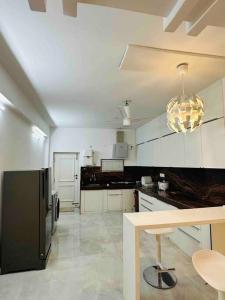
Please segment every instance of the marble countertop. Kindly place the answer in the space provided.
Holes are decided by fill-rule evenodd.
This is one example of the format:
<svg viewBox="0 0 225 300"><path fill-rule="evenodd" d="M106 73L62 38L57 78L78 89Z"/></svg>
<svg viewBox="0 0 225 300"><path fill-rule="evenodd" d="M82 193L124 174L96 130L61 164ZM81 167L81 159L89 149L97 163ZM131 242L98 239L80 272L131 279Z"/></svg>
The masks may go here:
<svg viewBox="0 0 225 300"><path fill-rule="evenodd" d="M104 190L109 189L107 190L120 189L134 189L136 188L136 184L87 184L89 185L84 185L79 189L84 190Z"/></svg>
<svg viewBox="0 0 225 300"><path fill-rule="evenodd" d="M142 187L138 187L137 190L145 194L156 198L166 203L174 206L180 209L202 208L207 207L213 207L225 205L225 200L224 198L224 202L216 202L207 200L201 200L191 197L189 197L185 195L180 192L170 192L160 191L156 189L146 188Z"/></svg>

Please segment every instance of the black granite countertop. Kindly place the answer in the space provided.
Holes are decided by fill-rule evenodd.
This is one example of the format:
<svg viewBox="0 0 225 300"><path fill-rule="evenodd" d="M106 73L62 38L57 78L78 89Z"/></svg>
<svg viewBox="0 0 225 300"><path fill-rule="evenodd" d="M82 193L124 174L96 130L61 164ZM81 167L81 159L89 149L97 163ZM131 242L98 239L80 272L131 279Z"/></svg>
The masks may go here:
<svg viewBox="0 0 225 300"><path fill-rule="evenodd" d="M166 203L176 207L180 209L196 208L207 207L212 207L224 205L225 203L216 203L212 201L206 200L208 201L196 199L192 197L189 197L185 195L180 192L166 192L155 189L140 187L136 189L145 194L156 198Z"/></svg>
<svg viewBox="0 0 225 300"><path fill-rule="evenodd" d="M129 184L131 183L125 184L112 184L108 183L110 184L90 184L83 186L80 187L81 190L104 190L109 189L107 190L120 189L135 189L137 187L136 184Z"/></svg>

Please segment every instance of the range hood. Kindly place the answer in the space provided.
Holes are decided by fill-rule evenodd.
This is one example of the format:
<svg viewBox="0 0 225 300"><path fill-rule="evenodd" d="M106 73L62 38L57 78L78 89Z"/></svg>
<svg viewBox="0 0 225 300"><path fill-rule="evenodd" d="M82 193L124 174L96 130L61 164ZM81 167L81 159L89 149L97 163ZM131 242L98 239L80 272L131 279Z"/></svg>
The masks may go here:
<svg viewBox="0 0 225 300"><path fill-rule="evenodd" d="M127 159L128 157L128 145L125 141L124 143L124 131L117 131L116 135L116 139L117 143L113 145L113 156L112 154L113 159Z"/></svg>

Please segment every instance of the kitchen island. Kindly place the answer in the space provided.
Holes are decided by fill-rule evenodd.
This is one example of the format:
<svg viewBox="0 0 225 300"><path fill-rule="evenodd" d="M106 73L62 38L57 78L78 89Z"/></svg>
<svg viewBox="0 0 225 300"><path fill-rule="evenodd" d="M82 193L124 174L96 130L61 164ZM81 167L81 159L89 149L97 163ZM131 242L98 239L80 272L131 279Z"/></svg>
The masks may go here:
<svg viewBox="0 0 225 300"><path fill-rule="evenodd" d="M147 212L135 213L126 213L123 217L123 288L124 300L141 300L141 292L140 287L141 279L140 256L140 234L142 230L160 228L187 226L197 225L225 223L225 208L224 207L213 207L189 209L185 209L166 211Z"/></svg>

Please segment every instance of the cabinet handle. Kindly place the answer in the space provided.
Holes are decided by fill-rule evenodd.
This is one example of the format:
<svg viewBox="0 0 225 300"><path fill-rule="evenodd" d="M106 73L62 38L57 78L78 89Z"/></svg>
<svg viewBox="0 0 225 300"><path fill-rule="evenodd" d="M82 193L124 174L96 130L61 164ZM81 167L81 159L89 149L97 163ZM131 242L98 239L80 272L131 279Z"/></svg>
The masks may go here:
<svg viewBox="0 0 225 300"><path fill-rule="evenodd" d="M155 205L153 203L148 200L147 200L143 198L140 199L152 205Z"/></svg>
<svg viewBox="0 0 225 300"><path fill-rule="evenodd" d="M200 231L200 228L199 228L195 226L190 226L193 228L198 231Z"/></svg>
<svg viewBox="0 0 225 300"><path fill-rule="evenodd" d="M142 203L141 206L148 210L152 212L153 211L144 205Z"/></svg>

